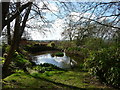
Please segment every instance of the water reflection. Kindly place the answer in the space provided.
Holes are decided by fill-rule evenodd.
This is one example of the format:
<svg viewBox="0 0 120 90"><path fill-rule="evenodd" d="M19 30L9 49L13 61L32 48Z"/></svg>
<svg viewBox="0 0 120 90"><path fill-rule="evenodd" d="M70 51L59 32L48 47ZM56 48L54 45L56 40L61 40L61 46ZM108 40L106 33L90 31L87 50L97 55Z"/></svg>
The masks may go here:
<svg viewBox="0 0 120 90"><path fill-rule="evenodd" d="M40 64L49 63L57 66L61 68L69 68L73 67L78 63L72 59L71 60L69 56L68 58L65 54L65 52L63 57L58 57L56 56L52 57L50 53L47 54L45 54L36 56L36 60L35 63L39 65Z"/></svg>

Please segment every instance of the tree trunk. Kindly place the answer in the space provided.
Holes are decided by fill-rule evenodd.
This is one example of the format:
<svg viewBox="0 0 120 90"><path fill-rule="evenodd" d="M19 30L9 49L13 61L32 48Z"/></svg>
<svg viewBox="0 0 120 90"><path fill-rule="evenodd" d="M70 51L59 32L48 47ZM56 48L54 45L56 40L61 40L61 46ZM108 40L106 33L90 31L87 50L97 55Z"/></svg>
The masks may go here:
<svg viewBox="0 0 120 90"><path fill-rule="evenodd" d="M18 37L19 41L18 39L17 47L18 45L17 50L18 52L19 50L19 44L24 31L28 17L31 9L32 4L31 4L26 11L22 24L22 26L20 28L20 33Z"/></svg>
<svg viewBox="0 0 120 90"><path fill-rule="evenodd" d="M7 35L8 45L12 44L11 43L11 39L10 28L10 23L8 23L7 28ZM8 17L9 19L9 14Z"/></svg>
<svg viewBox="0 0 120 90"><path fill-rule="evenodd" d="M11 3L7 2L2 2L2 23L5 23L5 19L9 10L9 4Z"/></svg>
<svg viewBox="0 0 120 90"><path fill-rule="evenodd" d="M15 49L16 51L17 46L19 33L20 27L20 16L19 14L16 18L15 26L14 30L14 34L12 42L10 49L8 53L8 55L5 60L5 63L3 64L3 68L2 72L3 70L3 74L4 76L2 77L7 76L8 72L8 67L10 63L13 56ZM20 6L20 2L17 2L16 6L17 8L17 10Z"/></svg>
<svg viewBox="0 0 120 90"><path fill-rule="evenodd" d="M5 28L3 26L4 22L5 24L5 19L8 13L9 9L9 3L10 5L9 1L7 2L3 2L1 3L2 9L2 28L1 29ZM0 37L1 35L2 29L1 31L0 29Z"/></svg>
<svg viewBox="0 0 120 90"><path fill-rule="evenodd" d="M16 51L19 47L19 43L21 39L22 34L23 34L26 23L27 20L31 9L32 3L31 3L27 10L24 18L22 24L22 26L20 26L20 15L17 16L15 24L15 29L13 38L12 43L10 49L8 53L8 55L3 66L3 75L4 75L7 76L5 75L8 70L9 65L13 56L15 49ZM18 9L20 7L20 3L18 1L17 5Z"/></svg>

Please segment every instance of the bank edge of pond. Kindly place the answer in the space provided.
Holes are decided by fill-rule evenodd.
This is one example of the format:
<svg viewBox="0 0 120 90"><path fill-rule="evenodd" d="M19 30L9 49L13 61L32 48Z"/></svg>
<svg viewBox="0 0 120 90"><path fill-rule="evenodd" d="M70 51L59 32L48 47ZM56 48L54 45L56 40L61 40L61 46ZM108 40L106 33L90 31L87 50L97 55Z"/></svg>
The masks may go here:
<svg viewBox="0 0 120 90"><path fill-rule="evenodd" d="M53 54L58 52L62 52L62 50L52 50L54 51L50 50L52 51L49 50L47 51L43 51L35 53L30 53L35 56L38 55L40 55L48 53L53 53Z"/></svg>

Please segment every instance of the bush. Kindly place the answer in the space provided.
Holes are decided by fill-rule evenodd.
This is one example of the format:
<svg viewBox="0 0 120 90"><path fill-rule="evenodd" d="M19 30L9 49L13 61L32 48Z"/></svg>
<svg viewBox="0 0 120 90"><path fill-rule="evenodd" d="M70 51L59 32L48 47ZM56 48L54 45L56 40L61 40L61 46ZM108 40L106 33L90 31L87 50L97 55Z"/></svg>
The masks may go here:
<svg viewBox="0 0 120 90"><path fill-rule="evenodd" d="M76 47L76 45L74 41L70 41L72 42L65 40L67 41L60 41L56 43L56 47L59 49L66 49L72 47Z"/></svg>
<svg viewBox="0 0 120 90"><path fill-rule="evenodd" d="M65 70L58 67L54 65L46 63L42 64L41 64L33 67L33 69L41 73L44 73L46 71L57 71L58 70L65 71Z"/></svg>
<svg viewBox="0 0 120 90"><path fill-rule="evenodd" d="M15 52L12 60L11 66L13 67L17 67L21 68L25 67L29 65L30 65L32 64L28 61L30 60L25 59L25 57L21 54L20 54L17 52Z"/></svg>
<svg viewBox="0 0 120 90"><path fill-rule="evenodd" d="M35 53L43 51L53 50L57 50L55 48L46 46L47 45L36 44L34 45L26 45L26 47L24 49L29 52L31 53Z"/></svg>
<svg viewBox="0 0 120 90"><path fill-rule="evenodd" d="M0 65L1 65L5 62L5 58L4 57L0 57Z"/></svg>
<svg viewBox="0 0 120 90"><path fill-rule="evenodd" d="M57 56L61 56L60 57L64 56L63 52L58 52L53 55Z"/></svg>
<svg viewBox="0 0 120 90"><path fill-rule="evenodd" d="M100 38L86 38L84 41L84 47L85 47L91 50L98 50L102 48L105 48L107 46L105 41Z"/></svg>
<svg viewBox="0 0 120 90"><path fill-rule="evenodd" d="M86 68L89 68L90 73L94 74L95 75L100 76L98 77L102 80L101 81L111 85L115 87L120 88L120 48L114 46L107 48L100 49L102 50L94 51L95 52L91 51L90 54L89 58L86 59L84 64Z"/></svg>
<svg viewBox="0 0 120 90"><path fill-rule="evenodd" d="M70 47L66 50L71 51L80 51L82 49L79 47Z"/></svg>
<svg viewBox="0 0 120 90"><path fill-rule="evenodd" d="M47 46L54 48L55 46L55 42L50 42Z"/></svg>

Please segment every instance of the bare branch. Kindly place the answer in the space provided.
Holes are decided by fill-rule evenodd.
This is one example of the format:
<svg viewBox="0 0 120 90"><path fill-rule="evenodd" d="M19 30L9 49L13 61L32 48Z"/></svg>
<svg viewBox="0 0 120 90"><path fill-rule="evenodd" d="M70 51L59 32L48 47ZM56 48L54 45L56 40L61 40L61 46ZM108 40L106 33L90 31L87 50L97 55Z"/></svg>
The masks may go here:
<svg viewBox="0 0 120 90"><path fill-rule="evenodd" d="M33 3L31 2L29 2L23 5L17 10L15 14L10 17L9 19L5 20L5 23L3 23L2 28L3 29L8 23L13 21L22 11L30 5Z"/></svg>

